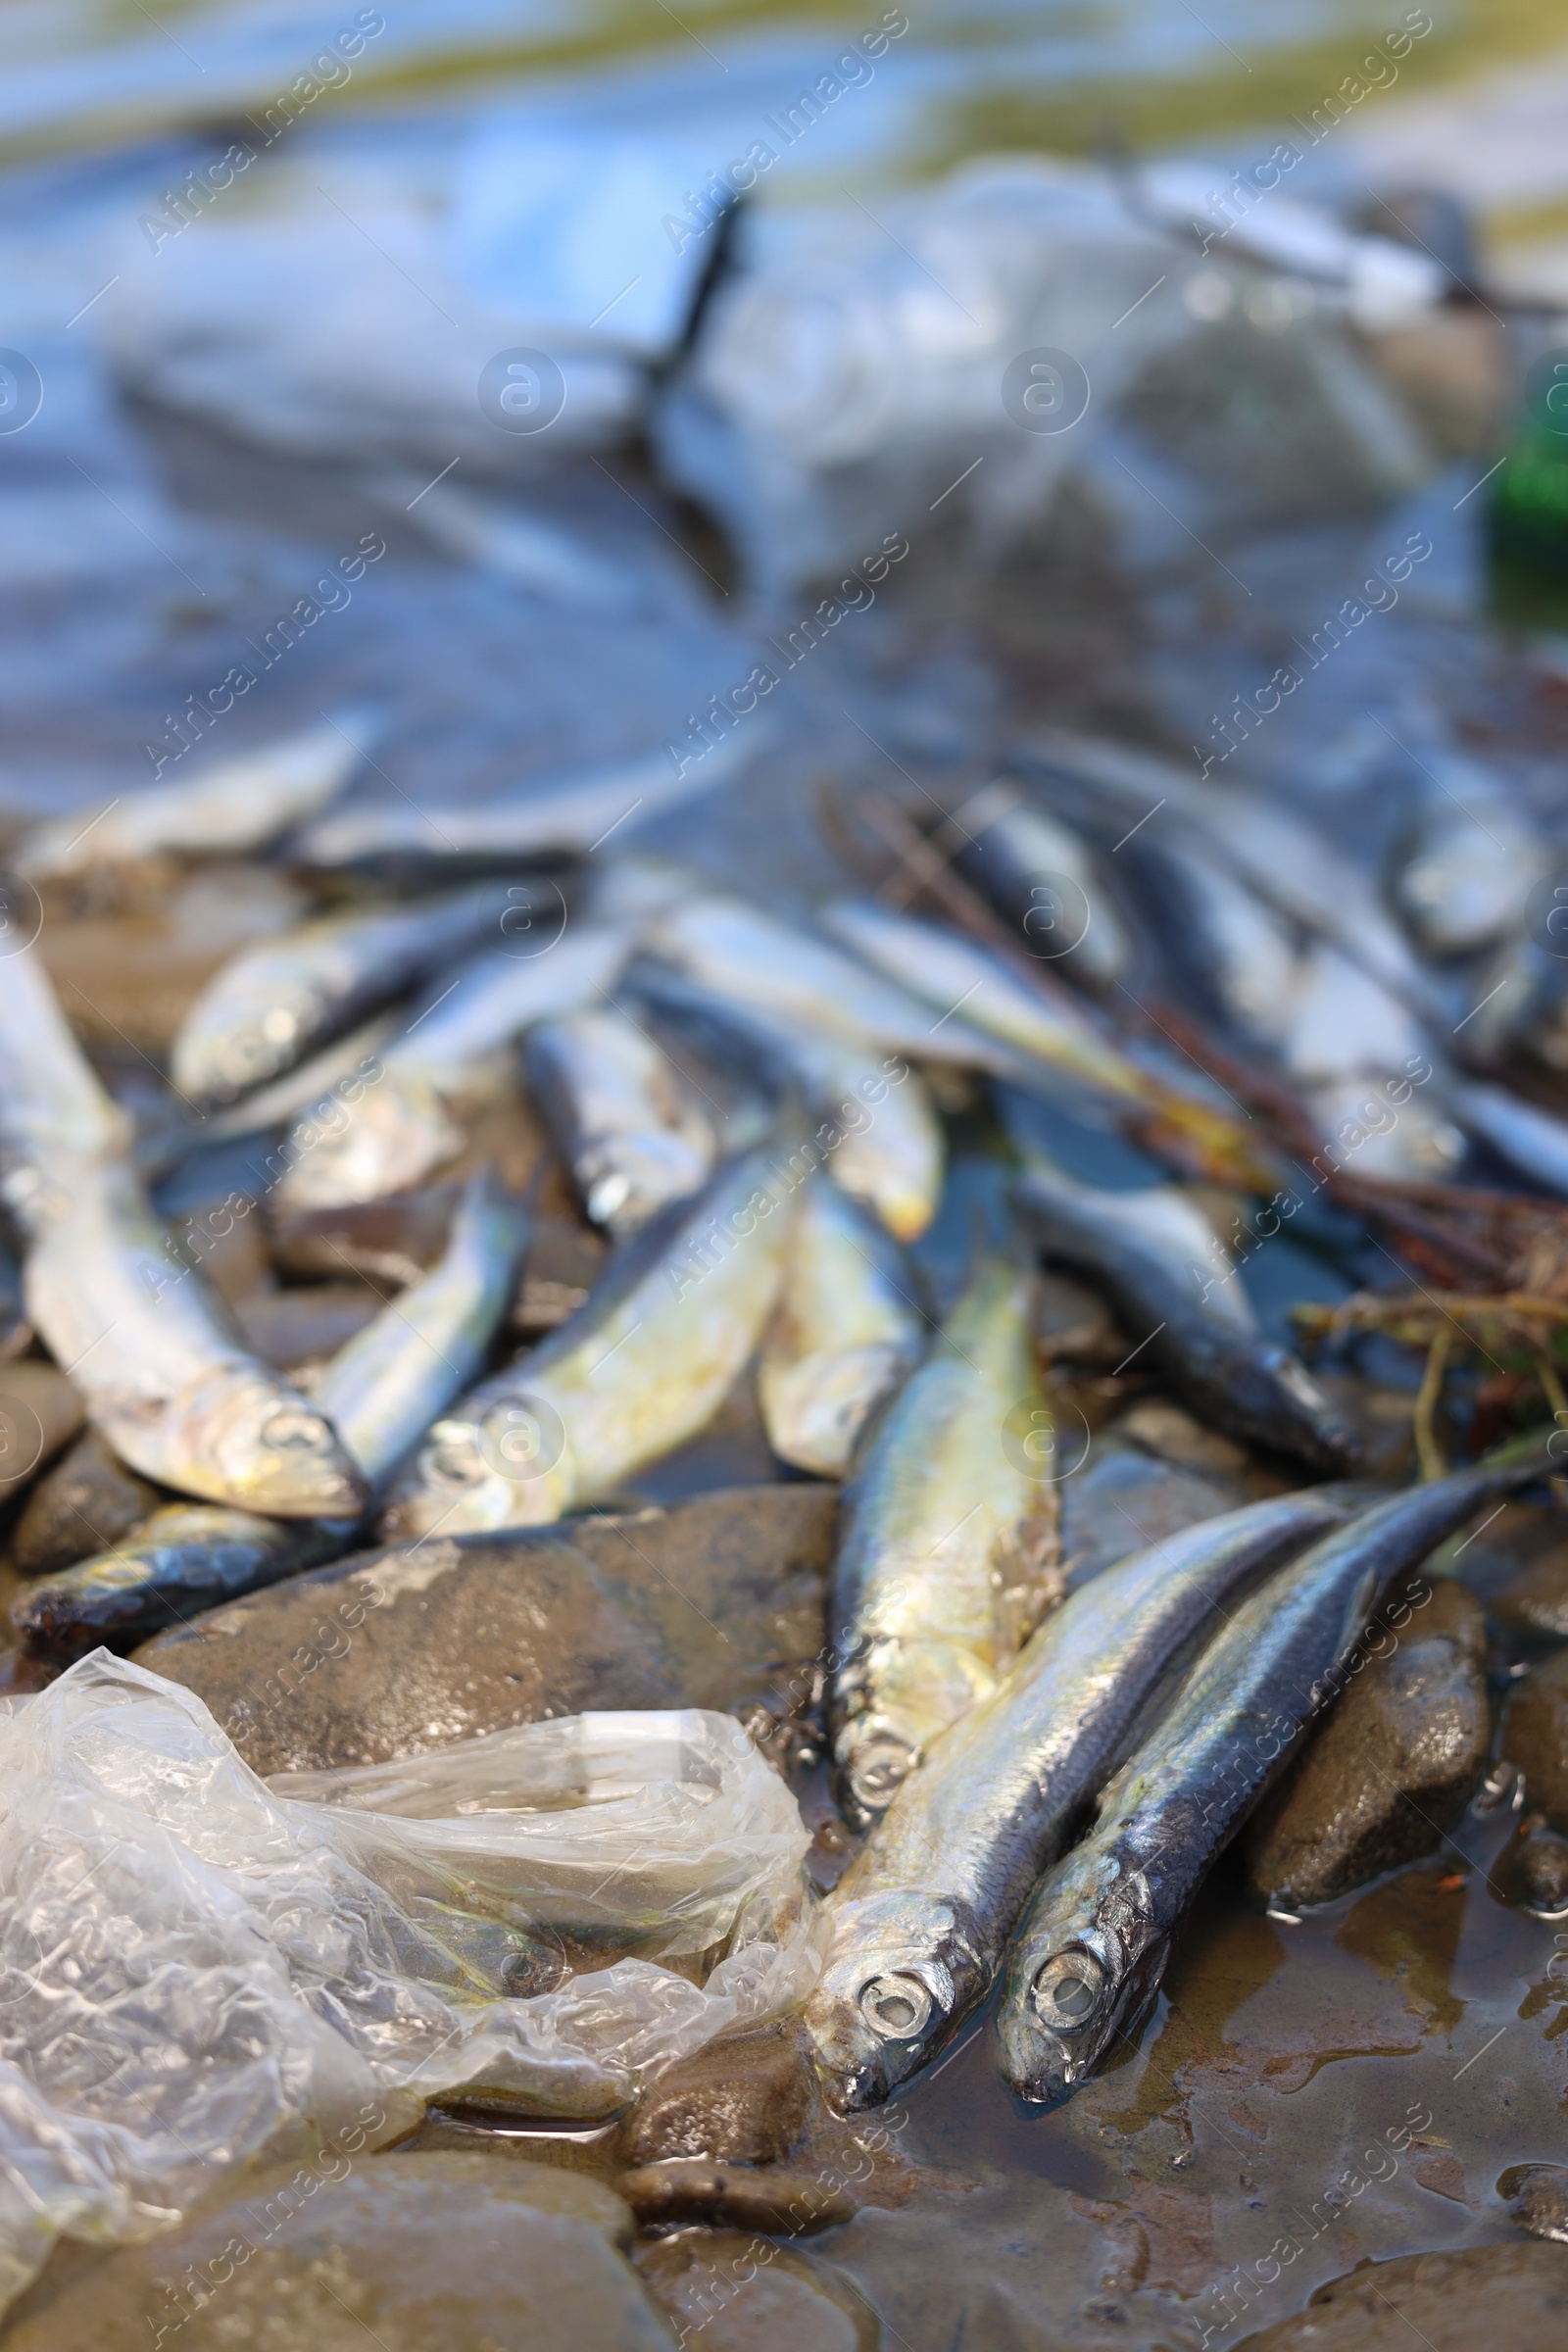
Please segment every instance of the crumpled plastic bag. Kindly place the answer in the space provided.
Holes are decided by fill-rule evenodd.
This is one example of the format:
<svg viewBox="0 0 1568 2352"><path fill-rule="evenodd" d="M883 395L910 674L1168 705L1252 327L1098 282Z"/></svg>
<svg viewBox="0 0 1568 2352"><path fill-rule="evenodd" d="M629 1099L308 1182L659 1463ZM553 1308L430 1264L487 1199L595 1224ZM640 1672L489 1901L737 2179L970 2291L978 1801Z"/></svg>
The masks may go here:
<svg viewBox="0 0 1568 2352"><path fill-rule="evenodd" d="M602 2114L623 2103L640 2082L726 2030L776 2015L804 1998L818 1965L801 1867L808 1838L793 1798L733 1718L703 1711L598 1714L522 1727L403 1764L265 1783L249 1770L194 1693L99 1649L38 1695L0 1702L0 2309L34 2277L59 2234L112 2242L155 2233L240 2161L324 2144L363 2146L406 2132L429 2097L461 2086L550 2112Z"/></svg>

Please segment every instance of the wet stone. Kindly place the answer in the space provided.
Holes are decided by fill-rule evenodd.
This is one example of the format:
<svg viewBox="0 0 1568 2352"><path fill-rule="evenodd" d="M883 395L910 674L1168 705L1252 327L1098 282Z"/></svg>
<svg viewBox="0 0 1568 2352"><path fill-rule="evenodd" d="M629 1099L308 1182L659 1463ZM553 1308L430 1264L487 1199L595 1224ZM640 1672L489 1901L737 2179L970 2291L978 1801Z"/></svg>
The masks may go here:
<svg viewBox="0 0 1568 2352"><path fill-rule="evenodd" d="M1511 1693L1504 1724L1503 1743L1505 1755L1524 1772L1526 1809L1545 1816L1551 1827L1568 1833L1568 1650L1563 1650L1532 1669Z"/></svg>
<svg viewBox="0 0 1568 2352"><path fill-rule="evenodd" d="M720 2039L662 2073L638 2101L622 2129L621 2155L627 2166L639 2166L669 2158L702 2158L736 2163L763 2164L787 2155L799 2139L812 2106L812 2074L792 2025L781 2020L754 2033Z"/></svg>
<svg viewBox="0 0 1568 2352"><path fill-rule="evenodd" d="M97 1431L88 1430L34 1486L20 1515L12 1539L12 1556L18 1569L28 1576L55 1572L119 1543L163 1500L163 1491L123 1466Z"/></svg>
<svg viewBox="0 0 1568 2352"><path fill-rule="evenodd" d="M806 2254L739 2231L691 2232L639 2246L633 2260L646 2284L671 2317L679 2342L701 2346L703 2352L878 2352L884 2341L881 2326L867 2301L841 2273Z"/></svg>
<svg viewBox="0 0 1568 2352"><path fill-rule="evenodd" d="M142 1646L138 1662L198 1691L253 1768L265 1774L386 1761L513 1725L598 1708L695 1706L741 1710L772 1697L808 1696L822 1637L823 1581L830 1560L838 1491L808 1483L714 1491L664 1509L579 1518L552 1527L369 1551L229 1604Z"/></svg>
<svg viewBox="0 0 1568 2352"><path fill-rule="evenodd" d="M644 2226L706 2224L794 2236L840 2226L854 2217L856 2203L845 2189L806 2172L775 2165L753 2167L718 2163L702 2157L685 2157L639 2166L621 2174L614 2184Z"/></svg>
<svg viewBox="0 0 1568 2352"><path fill-rule="evenodd" d="M544 2166L495 2164L475 2155L428 2153L367 2158L333 2180L318 2168L283 2166L248 2175L232 2194L145 2244L123 2248L53 2294L48 2273L23 2301L6 2339L9 2352L58 2352L67 2344L97 2352L146 2352L147 2345L172 2341L184 2352L356 2352L373 2341L384 2352L475 2352L479 2345L524 2346L534 2352L669 2352L670 2328L624 2258L633 2219L624 2204L599 2183Z"/></svg>
<svg viewBox="0 0 1568 2352"><path fill-rule="evenodd" d="M1527 1640L1568 1642L1568 1531L1559 1512L1543 1509L1538 1514L1544 1525L1518 1572L1494 1594L1490 1611L1503 1628Z"/></svg>
<svg viewBox="0 0 1568 2352"><path fill-rule="evenodd" d="M381 1287L408 1288L433 1266L444 1250L460 1191L458 1184L446 1181L374 1201L277 1216L271 1228L271 1256L279 1270L304 1280L340 1281L349 1273Z"/></svg>
<svg viewBox="0 0 1568 2352"><path fill-rule="evenodd" d="M1474 2352L1478 2343L1507 2346L1507 2352L1559 2352L1568 2335L1568 2250L1533 2242L1510 2242L1366 2264L1318 2290L1305 2311L1247 2338L1247 2352L1407 2352L1420 2341L1432 2352Z"/></svg>
<svg viewBox="0 0 1568 2352"><path fill-rule="evenodd" d="M238 1301L234 1310L251 1349L267 1363L285 1372L332 1357L381 1310L374 1290L367 1284L323 1283L318 1285L256 1293Z"/></svg>
<svg viewBox="0 0 1568 2352"><path fill-rule="evenodd" d="M1083 1468L1063 1482L1061 1493L1061 1543L1069 1589L1074 1590L1132 1551L1165 1540L1187 1528L1236 1506L1244 1498L1234 1486L1158 1460L1137 1448L1096 1445Z"/></svg>
<svg viewBox="0 0 1568 2352"><path fill-rule="evenodd" d="M1463 1587L1445 1581L1396 1634L1396 1646L1372 1654L1331 1707L1298 1763L1250 1827L1243 1843L1247 1872L1254 1893L1289 1910L1328 1901L1366 1881L1435 1850L1459 1818L1485 1763L1490 1740L1482 1611Z"/></svg>
<svg viewBox="0 0 1568 2352"><path fill-rule="evenodd" d="M1510 1896L1528 1909L1552 1918L1568 1914L1568 1838L1535 1821L1522 1824L1523 1835L1506 1855L1505 1886Z"/></svg>
<svg viewBox="0 0 1568 2352"><path fill-rule="evenodd" d="M81 1402L64 1375L52 1365L29 1360L0 1363L0 1506L24 1493L34 1477L83 1426Z"/></svg>
<svg viewBox="0 0 1568 2352"><path fill-rule="evenodd" d="M1504 2175L1498 2183L1498 2192L1508 2198L1516 2224L1534 2237L1568 2244L1568 2170L1555 2165L1538 2165L1521 2168Z"/></svg>

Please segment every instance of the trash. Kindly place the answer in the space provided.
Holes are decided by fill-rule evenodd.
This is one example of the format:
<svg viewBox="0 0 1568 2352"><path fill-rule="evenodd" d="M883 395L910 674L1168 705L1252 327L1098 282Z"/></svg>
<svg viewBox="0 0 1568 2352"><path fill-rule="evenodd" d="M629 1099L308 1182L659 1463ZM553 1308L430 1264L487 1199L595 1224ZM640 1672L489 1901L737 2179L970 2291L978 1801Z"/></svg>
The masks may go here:
<svg viewBox="0 0 1568 2352"><path fill-rule="evenodd" d="M12 2301L60 2235L118 2242L167 2228L230 2166L321 2135L376 2104L407 2126L426 2098L461 2085L539 2111L602 2114L722 2031L760 2022L799 2001L815 1973L799 1874L808 1838L793 1799L733 1719L700 1712L584 1716L515 1729L402 1764L264 1783L245 1766L193 1693L99 1650L36 1696L7 1700L0 1711L0 2301Z"/></svg>

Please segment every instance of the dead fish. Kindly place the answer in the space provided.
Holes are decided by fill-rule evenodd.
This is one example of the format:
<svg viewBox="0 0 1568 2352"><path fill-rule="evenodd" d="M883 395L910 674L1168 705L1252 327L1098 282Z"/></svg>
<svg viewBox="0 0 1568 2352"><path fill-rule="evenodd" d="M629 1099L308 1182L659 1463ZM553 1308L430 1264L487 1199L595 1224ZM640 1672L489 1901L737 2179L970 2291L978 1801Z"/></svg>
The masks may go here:
<svg viewBox="0 0 1568 2352"><path fill-rule="evenodd" d="M363 1084L375 1076L381 1052L406 1029L407 1017L395 1009L378 1014L269 1084L260 1087L222 1109L183 1125L165 1147L162 1158L177 1157L181 1150L258 1134L287 1124L345 1085Z"/></svg>
<svg viewBox="0 0 1568 2352"><path fill-rule="evenodd" d="M440 1262L341 1348L314 1389L314 1400L326 1414L370 1488L380 1484L435 1418L472 1379L513 1298L534 1222L520 1200L481 1172L465 1189Z"/></svg>
<svg viewBox="0 0 1568 2352"><path fill-rule="evenodd" d="M1019 980L993 954L941 927L893 912L870 902L840 901L823 909L823 926L870 964L941 1011L941 1027L961 1009L965 1022L1010 1049L1014 1057L1055 1070L1100 1095L1118 1101L1143 1101L1150 1092L1149 1081L1100 1033L1066 993L1054 1000Z"/></svg>
<svg viewBox="0 0 1568 2352"><path fill-rule="evenodd" d="M110 1103L74 1043L30 948L0 959L0 1139L6 1202L27 1242L23 1283L29 1318L116 1451L133 1468L175 1491L287 1517L336 1514L361 1505L360 1482L328 1424L293 1388L248 1354L201 1274L180 1257L151 1210L122 1150L127 1140L123 1116Z"/></svg>
<svg viewBox="0 0 1568 2352"><path fill-rule="evenodd" d="M1449 1092L1449 1104L1460 1125L1489 1146L1517 1172L1547 1192L1568 1197L1568 1123L1498 1086L1475 1083L1456 1086Z"/></svg>
<svg viewBox="0 0 1568 2352"><path fill-rule="evenodd" d="M617 1251L585 1304L532 1350L482 1383L433 1426L387 1510L381 1531L388 1541L550 1522L605 1494L704 1428L759 1344L778 1297L798 1179L774 1149L757 1149L722 1166L696 1200L673 1205Z"/></svg>
<svg viewBox="0 0 1568 2352"><path fill-rule="evenodd" d="M430 1422L472 1376L511 1299L532 1222L522 1203L481 1174L465 1191L442 1259L341 1349L317 1384L312 1402L328 1416L371 1493L384 1482ZM140 1637L339 1555L349 1547L361 1523L358 1516L287 1522L240 1510L170 1505L147 1516L124 1540L31 1587L12 1610L13 1624L29 1642L57 1654L73 1654L100 1640Z"/></svg>
<svg viewBox="0 0 1568 2352"><path fill-rule="evenodd" d="M1144 901L1178 970L1210 1014L1217 1015L1247 1039L1270 1049L1278 1048L1290 1025L1301 973L1298 935L1243 882L1207 856L1197 854L1189 841L1140 833L1129 847Z"/></svg>
<svg viewBox="0 0 1568 2352"><path fill-rule="evenodd" d="M814 1174L805 1186L790 1242L779 1307L765 1341L759 1372L760 1403L770 1446L778 1458L826 1478L843 1478L867 1418L916 1364L925 1347L926 1325L910 1295L910 1271L888 1234L830 1182Z"/></svg>
<svg viewBox="0 0 1568 2352"><path fill-rule="evenodd" d="M463 1136L451 1113L509 1081L501 1051L540 1020L594 1003L607 993L630 946L630 933L619 925L568 924L554 944L538 954L513 956L506 948L490 950L465 963L376 1058L377 1068L352 1102L330 1098L307 1110L281 1147L287 1164L271 1198L279 1215L368 1201L414 1186L462 1148Z"/></svg>
<svg viewBox="0 0 1568 2352"><path fill-rule="evenodd" d="M1128 1557L1072 1595L1046 1619L1005 1680L951 1728L919 1771L910 1775L821 1910L827 1933L824 1968L803 2013L832 2103L844 2112L876 2105L937 2054L990 1989L1011 1931L1041 1874L1060 1852L1088 1801L1117 1762L1143 1709L1182 1651L1255 1577L1349 1513L1358 1496L1321 1488L1251 1504Z"/></svg>
<svg viewBox="0 0 1568 2352"><path fill-rule="evenodd" d="M1447 1083L1427 1084L1436 1074L1432 1059L1423 1054L1402 1071L1348 1076L1302 1089L1302 1101L1334 1163L1354 1174L1398 1181L1433 1181L1450 1177L1464 1154L1464 1136L1451 1116Z"/></svg>
<svg viewBox="0 0 1568 2352"><path fill-rule="evenodd" d="M1054 1421L1043 1391L1031 1329L1029 1278L1004 1259L986 1259L976 1271L928 1353L877 1426L844 1500L830 1607L835 1664L829 1689L833 1753L845 1812L859 1825L877 1818L941 1735L993 1689L1058 1592Z"/></svg>
<svg viewBox="0 0 1568 2352"><path fill-rule="evenodd" d="M1193 1201L1173 1186L1109 1193L1079 1184L1035 1155L1014 1191L1017 1206L1041 1242L1045 1256L1089 1278L1109 1298L1143 1366L1158 1372L1190 1409L1244 1442L1284 1452L1326 1474L1356 1466L1359 1442L1296 1355L1263 1336L1222 1242Z"/></svg>
<svg viewBox="0 0 1568 2352"><path fill-rule="evenodd" d="M509 906L498 883L452 893L417 904L329 915L245 949L215 975L190 1008L172 1049L171 1073L176 1092L199 1105L225 1103L277 1076L430 973L481 945L488 934L499 947Z"/></svg>
<svg viewBox="0 0 1568 2352"><path fill-rule="evenodd" d="M159 1505L158 1489L122 1465L99 1432L90 1428L34 1486L13 1531L10 1550L21 1573L29 1577L54 1572L120 1543Z"/></svg>
<svg viewBox="0 0 1568 2352"><path fill-rule="evenodd" d="M712 896L677 906L646 928L643 947L714 995L766 1016L769 1021L845 1039L863 1050L867 1044L922 1061L965 1065L1016 1075L1020 1056L969 1023L948 1015L934 1021L926 995L873 970L860 958L783 923L742 900Z"/></svg>
<svg viewBox="0 0 1568 2352"><path fill-rule="evenodd" d="M1423 1062L1425 1043L1422 1027L1405 1004L1335 946L1313 945L1302 959L1280 1041L1283 1065L1299 1084L1308 1085L1349 1076L1400 1073Z"/></svg>
<svg viewBox="0 0 1568 2352"><path fill-rule="evenodd" d="M438 815L427 815L408 801L385 799L330 815L306 828L292 846L296 862L319 869L359 866L397 868L406 862L436 869L471 862L493 871L531 858L590 853L614 828L635 816L640 823L722 784L728 783L768 741L765 725L736 729L702 758L679 767L667 749L530 784L506 797L478 806L454 806L443 797Z"/></svg>
<svg viewBox="0 0 1568 2352"><path fill-rule="evenodd" d="M713 1129L670 1060L644 1029L616 1007L585 1009L540 1023L529 1035L524 1063L533 1099L562 1157L570 1169L588 1217L623 1240L664 1207L697 1192L711 1171L717 1149Z"/></svg>
<svg viewBox="0 0 1568 2352"><path fill-rule="evenodd" d="M1004 778L992 783L964 804L953 825L964 835L951 859L956 870L988 900L1013 930L1022 949L1033 956L1055 961L1074 979L1101 991L1130 977L1134 959L1132 940L1087 842L1067 825L1030 803L1021 786Z"/></svg>
<svg viewBox="0 0 1568 2352"><path fill-rule="evenodd" d="M1347 1662L1380 1592L1504 1489L1540 1473L1535 1469L1493 1475L1483 1466L1396 1495L1323 1537L1240 1603L1205 1647L1175 1700L1102 1794L1097 1826L1037 1887L1008 1949L998 2027L1004 2077L1027 2100L1058 2100L1096 2072L1114 2046L1129 2042L1157 1993L1172 1947L1205 1874L1296 1749L1291 1744L1343 1683Z"/></svg>
<svg viewBox="0 0 1568 2352"><path fill-rule="evenodd" d="M9 861L15 871L33 884L132 862L166 853L191 858L240 854L260 848L324 807L360 765L381 727L376 713L355 708L262 750L210 764L187 780L154 786L112 802L94 816L82 811L32 829L12 851Z"/></svg>
<svg viewBox="0 0 1568 2352"><path fill-rule="evenodd" d="M1419 948L1435 957L1457 956L1499 944L1522 924L1532 894L1544 869L1544 847L1497 777L1460 753L1429 745L1420 760L1426 783L1423 808L1402 844L1393 880L1393 897Z"/></svg>
<svg viewBox="0 0 1568 2352"><path fill-rule="evenodd" d="M738 1077L743 1086L760 1086L779 1102L797 1098L818 1123L813 1137L835 1185L870 1208L896 1240L912 1242L929 1227L941 1197L945 1159L944 1132L928 1088L901 1054L883 1054L868 1038L857 1044L832 1031L772 1017L760 1004L743 1004L640 959L628 977L634 993L694 1041L704 1057Z"/></svg>

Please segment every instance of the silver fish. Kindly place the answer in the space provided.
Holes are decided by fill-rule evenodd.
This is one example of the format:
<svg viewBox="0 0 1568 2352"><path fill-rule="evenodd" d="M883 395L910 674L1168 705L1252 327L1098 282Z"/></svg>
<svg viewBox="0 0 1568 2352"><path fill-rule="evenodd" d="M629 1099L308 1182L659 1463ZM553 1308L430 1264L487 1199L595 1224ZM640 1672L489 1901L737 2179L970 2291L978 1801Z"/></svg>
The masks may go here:
<svg viewBox="0 0 1568 2352"><path fill-rule="evenodd" d="M941 1199L945 1156L945 1135L928 1088L901 1054L882 1054L868 1039L856 1043L827 1030L773 1018L760 1005L736 1001L642 961L630 976L637 994L692 1038L706 1057L781 1099L797 1095L819 1123L813 1137L833 1180L851 1198L864 1202L899 1241L911 1242L928 1228Z"/></svg>
<svg viewBox="0 0 1568 2352"><path fill-rule="evenodd" d="M604 1494L703 1429L749 1361L778 1298L793 1208L795 1182L773 1150L758 1149L722 1166L696 1200L674 1205L618 1250L586 1302L536 1348L482 1383L437 1423L393 1496L381 1530L387 1540L547 1523Z"/></svg>
<svg viewBox="0 0 1568 2352"><path fill-rule="evenodd" d="M947 929L891 911L868 901L840 901L823 909L823 926L870 964L941 1011L942 1030L961 1007L965 1023L1010 1050L1015 1072L1019 1061L1046 1065L1099 1094L1121 1102L1145 1100L1150 1088L1144 1074L1104 1038L1065 990L1051 998L1015 977L997 956Z"/></svg>
<svg viewBox="0 0 1568 2352"><path fill-rule="evenodd" d="M1378 1593L1396 1574L1415 1565L1507 1485L1539 1475L1539 1467L1492 1475L1483 1467L1395 1495L1324 1537L1241 1602L1201 1654L1174 1703L1102 1793L1097 1826L1037 1887L1008 1949L998 2027L1004 2075L1020 2095L1038 2101L1059 2098L1096 2072L1114 2045L1130 2040L1158 1990L1171 1947L1209 1868L1294 1751L1290 1744L1333 1695Z"/></svg>
<svg viewBox="0 0 1568 2352"><path fill-rule="evenodd" d="M1108 1297L1144 1366L1159 1371L1190 1409L1242 1441L1290 1454L1322 1472L1344 1471L1358 1461L1358 1442L1298 1357L1262 1334L1228 1254L1212 1227L1189 1198L1172 1186L1112 1193L1080 1184L1036 1155L1015 1189L1016 1203L1040 1239L1046 1257L1090 1279Z"/></svg>
<svg viewBox="0 0 1568 2352"><path fill-rule="evenodd" d="M1151 911L1178 967L1211 1008L1249 1039L1271 1049L1278 1046L1290 1025L1300 975L1300 950L1292 929L1244 883L1186 840L1140 834L1129 848Z"/></svg>
<svg viewBox="0 0 1568 2352"><path fill-rule="evenodd" d="M1037 1881L1065 1843L1085 1805L1117 1763L1144 1708L1178 1655L1252 1579L1348 1513L1354 1498L1321 1488L1246 1506L1128 1557L1069 1597L1045 1621L1004 1682L958 1721L899 1793L822 1908L828 1938L823 1970L803 2013L833 2103L845 2112L877 2104L932 2058L990 1989L1008 1936Z"/></svg>
<svg viewBox="0 0 1568 2352"><path fill-rule="evenodd" d="M620 1010L612 1008L579 1010L538 1024L526 1041L525 1067L531 1094L562 1157L570 1168L588 1217L623 1240L665 1206L698 1191L711 1170L717 1152L713 1128L666 1054L641 1027Z"/></svg>
<svg viewBox="0 0 1568 2352"><path fill-rule="evenodd" d="M1134 960L1132 940L1089 846L1076 831L1029 802L1020 784L1001 778L964 803L953 824L963 836L951 860L960 875L978 889L1016 933L1018 946L1033 956L1055 962L1073 978L1099 990L1129 978Z"/></svg>
<svg viewBox="0 0 1568 2352"><path fill-rule="evenodd" d="M1058 1592L1053 1419L1043 1391L1031 1326L1029 1278L1004 1259L983 1260L926 1356L878 1426L845 1496L830 1606L835 1664L829 1689L833 1756L845 1811L860 1825L879 1816L936 1740L995 1686Z"/></svg>
<svg viewBox="0 0 1568 2352"><path fill-rule="evenodd" d="M1547 1192L1568 1198L1568 1122L1499 1087L1475 1083L1453 1087L1448 1102L1460 1125L1492 1148L1519 1173Z"/></svg>
<svg viewBox="0 0 1568 2352"><path fill-rule="evenodd" d="M789 1248L779 1307L765 1341L759 1370L759 1398L771 1448L780 1459L824 1477L843 1478L867 1417L918 1361L925 1346L925 1322L910 1297L908 1268L889 1235L829 1181L813 1174L804 1189Z"/></svg>
<svg viewBox="0 0 1568 2352"><path fill-rule="evenodd" d="M164 784L114 801L92 817L81 811L32 829L11 852L9 861L16 872L34 884L129 862L167 852L189 857L238 854L259 848L323 808L361 764L381 724L369 710L345 710L315 727L261 750L208 765L187 780Z"/></svg>
<svg viewBox="0 0 1568 2352"><path fill-rule="evenodd" d="M124 1461L162 1484L199 1496L288 1517L332 1515L360 1507L361 1483L324 1416L246 1350L199 1272L181 1260L149 1207L124 1152L126 1122L104 1095L69 1030L30 948L0 959L0 1141L6 1201L26 1239L24 1290L29 1319L85 1400L89 1415Z"/></svg>
<svg viewBox="0 0 1568 2352"><path fill-rule="evenodd" d="M767 1015L770 1020L845 1039L863 1050L868 1044L923 1061L965 1065L1016 1075L1020 1057L970 1023L949 1015L934 1020L926 995L871 970L860 958L783 923L742 900L712 896L675 907L650 925L643 936L644 947L715 995Z"/></svg>
<svg viewBox="0 0 1568 2352"><path fill-rule="evenodd" d="M187 1012L172 1051L171 1073L175 1090L196 1104L223 1104L290 1069L306 1055L436 970L481 945L488 933L499 948L508 905L498 884L450 893L418 904L330 915L244 949L209 981Z"/></svg>
<svg viewBox="0 0 1568 2352"><path fill-rule="evenodd" d="M1522 924L1532 894L1544 869L1544 847L1497 777L1461 754L1429 745L1420 760L1427 782L1425 806L1402 846L1392 893L1412 936L1426 953L1440 957L1463 955L1497 944Z"/></svg>
<svg viewBox="0 0 1568 2352"><path fill-rule="evenodd" d="M312 1403L328 1416L372 1493L393 1472L411 1446L475 1372L510 1301L532 1221L522 1203L480 1175L465 1190L440 1262L389 1305L331 1360L313 1392ZM13 1608L12 1622L24 1639L57 1654L71 1654L100 1640L138 1637L338 1556L352 1544L358 1518L281 1521L241 1510L175 1504L155 1510L117 1545L28 1586Z"/></svg>
<svg viewBox="0 0 1568 2352"><path fill-rule="evenodd" d="M535 954L514 956L506 947L488 951L463 965L378 1057L373 1080L351 1104L329 1101L307 1111L282 1147L288 1164L272 1196L280 1213L365 1202L411 1187L461 1148L463 1137L452 1110L509 1082L496 1057L539 1020L593 1003L609 990L630 945L630 932L620 925L567 924L554 944Z"/></svg>
<svg viewBox="0 0 1568 2352"><path fill-rule="evenodd" d="M665 749L560 777L531 782L508 797L477 806L454 806L443 797L437 816L427 815L411 803L386 799L329 815L307 828L294 847L300 863L325 869L412 858L437 867L470 858L494 865L554 854L588 853L612 829L635 815L639 823L731 780L769 739L765 723L738 728L700 759L679 767Z"/></svg>
<svg viewBox="0 0 1568 2352"><path fill-rule="evenodd" d="M1302 1085L1361 1074L1400 1073L1421 1061L1425 1043L1422 1028L1405 1004L1336 947L1318 943L1303 956L1280 1043L1285 1068Z"/></svg>

